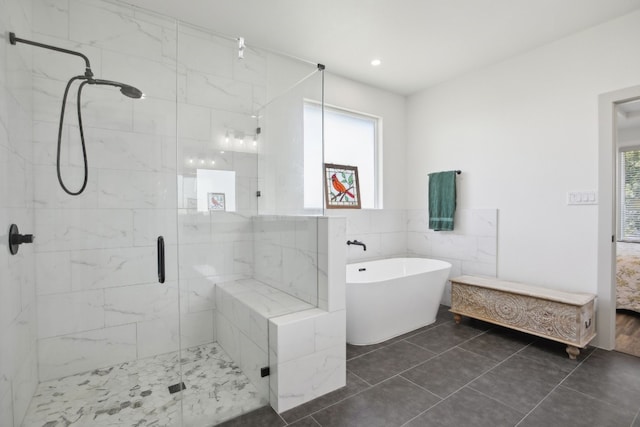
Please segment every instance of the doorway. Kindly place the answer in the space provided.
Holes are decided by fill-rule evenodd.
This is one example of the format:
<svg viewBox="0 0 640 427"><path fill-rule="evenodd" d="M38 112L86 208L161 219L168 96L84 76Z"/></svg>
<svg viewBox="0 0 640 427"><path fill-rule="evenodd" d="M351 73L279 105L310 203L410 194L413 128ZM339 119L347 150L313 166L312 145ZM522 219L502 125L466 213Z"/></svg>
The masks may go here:
<svg viewBox="0 0 640 427"><path fill-rule="evenodd" d="M597 336L594 344L606 350L613 350L615 346L616 318L616 291L615 287L616 277L616 211L615 207L616 181L616 168L615 109L616 105L640 98L640 85L601 94L599 98L598 118L599 128L598 163L598 229L597 260L598 264L597 283Z"/></svg>
<svg viewBox="0 0 640 427"><path fill-rule="evenodd" d="M616 221L615 268L616 273L615 288L615 350L640 357L640 98L615 104L615 132L616 178L615 217Z"/></svg>

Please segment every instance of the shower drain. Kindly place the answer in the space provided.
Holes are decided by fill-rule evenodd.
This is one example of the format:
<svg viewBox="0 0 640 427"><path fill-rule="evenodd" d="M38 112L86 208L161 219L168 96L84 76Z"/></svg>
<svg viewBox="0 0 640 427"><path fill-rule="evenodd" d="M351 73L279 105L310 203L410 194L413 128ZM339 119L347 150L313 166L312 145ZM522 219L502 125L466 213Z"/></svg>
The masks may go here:
<svg viewBox="0 0 640 427"><path fill-rule="evenodd" d="M172 394L181 391L187 388L186 387L184 383L185 382L180 382L182 383L179 383L169 386L168 389L171 395Z"/></svg>

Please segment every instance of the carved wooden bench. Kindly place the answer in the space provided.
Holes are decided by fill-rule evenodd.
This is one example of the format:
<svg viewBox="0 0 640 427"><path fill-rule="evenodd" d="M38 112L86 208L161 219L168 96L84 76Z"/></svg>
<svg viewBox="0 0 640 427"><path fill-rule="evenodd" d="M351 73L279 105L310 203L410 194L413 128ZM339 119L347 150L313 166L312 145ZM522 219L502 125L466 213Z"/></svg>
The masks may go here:
<svg viewBox="0 0 640 427"><path fill-rule="evenodd" d="M571 293L490 278L470 276L462 276L451 279L451 310L454 314L455 323L459 323L462 315L567 344L566 351L571 359L576 359L580 352L596 335L594 305L595 295L584 293Z"/></svg>

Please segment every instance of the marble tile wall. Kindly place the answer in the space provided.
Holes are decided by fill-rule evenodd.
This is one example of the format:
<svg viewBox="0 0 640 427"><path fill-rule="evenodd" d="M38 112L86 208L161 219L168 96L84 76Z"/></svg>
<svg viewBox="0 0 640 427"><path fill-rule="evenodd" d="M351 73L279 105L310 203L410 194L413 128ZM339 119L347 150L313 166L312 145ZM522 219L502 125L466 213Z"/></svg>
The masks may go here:
<svg viewBox="0 0 640 427"><path fill-rule="evenodd" d="M32 0L33 40L82 52L89 56L95 77L123 82L139 88L145 93L145 100L134 100L123 97L116 88L87 85L83 91L83 120L89 168L88 184L84 193L76 198L65 194L57 183L55 166L57 130L63 91L68 78L83 73L83 63L78 58L42 49L28 47L33 59L34 155L35 246L40 380L47 380L129 360L177 350L179 340L178 297L177 226L186 226L176 220L175 201L177 197L176 164L177 35L175 22L118 3L74 0L64 1ZM66 114L61 157L62 175L68 187L74 190L82 183L82 160L74 100L72 96ZM182 294L186 321L200 322L199 330L183 340L194 345L213 341L213 310L203 293L195 295L193 289L203 290L203 283L195 283ZM167 283L157 282L156 238L161 235L166 239Z"/></svg>
<svg viewBox="0 0 640 427"><path fill-rule="evenodd" d="M344 218L330 217L320 217L318 224L318 308L330 312L340 311L346 308L346 263L347 263L345 239L347 234L346 229L346 221Z"/></svg>
<svg viewBox="0 0 640 427"><path fill-rule="evenodd" d="M259 367L266 365L261 360L262 355L266 355L262 341L256 338L252 341L240 332L227 305L228 299L216 300L225 294L216 290L216 284L251 278L254 271L254 231L252 218L257 212L258 144L256 109L265 102L266 55L248 47L243 61L237 59L237 42L181 23L177 31L177 171L179 178L178 200L179 266L182 297L181 313L183 341L200 342L218 341L230 350L231 357L245 370L253 384L260 385ZM198 168L235 172L235 211L199 211L195 200L204 183L196 181Z"/></svg>
<svg viewBox="0 0 640 427"><path fill-rule="evenodd" d="M409 255L420 256L443 260L452 263L450 278L464 274L497 277L497 245L498 209L457 209L455 219L455 231L437 232L428 229L428 210L407 210L407 251ZM450 306L450 285L447 284L441 303Z"/></svg>
<svg viewBox="0 0 640 427"><path fill-rule="evenodd" d="M66 80L83 72L83 63L62 54L26 46L12 50L2 43L0 56L7 59L0 71L0 88L5 94L0 111L0 163L15 185L2 187L9 205L0 205L0 215L8 224L16 216L37 236L36 243L12 259L1 260L9 265L1 270L12 286L2 289L3 316L0 330L13 346L9 353L2 345L0 381L0 425L19 424L38 380L48 380L112 364L176 351L180 337L185 348L216 340L216 316L215 284L254 276L254 216L257 211L259 120L251 114L267 103L267 55L249 48L244 61L234 61L234 43L120 3L95 0L34 0L29 2L1 1L3 24L23 37L86 53L96 77L126 82L145 91L145 100L124 99L114 88L87 86L83 93L83 119L89 163L88 187L80 197L66 196L56 181L56 138L60 104ZM281 286L296 297L318 304L317 220L293 220L293 235L285 231L279 242L282 256ZM195 174L191 159L235 172L238 192L236 212L196 212L176 184ZM63 133L62 174L69 187L76 190L82 181L82 164L74 99L69 100ZM163 235L167 244L167 282L161 286L156 280L156 236ZM329 290L330 256L324 253L325 266L321 273L323 304L345 308L337 293ZM259 354L266 355L266 345L249 339L239 360L246 365L258 365ZM267 234L261 228L257 234L259 240ZM176 216L175 199L181 202Z"/></svg>
<svg viewBox="0 0 640 427"><path fill-rule="evenodd" d="M88 187L79 198L64 195L55 178L57 121L63 89L68 78L82 72L82 62L46 50L29 48L33 59L33 111L35 228L38 237L35 249L38 304L35 309L44 321L39 327L41 380L82 371L94 360L97 365L120 362L124 356L138 358L176 350L181 333L183 346L203 344L216 339L215 284L254 276L254 217L258 208L258 153L262 138L256 127L265 126L264 117L257 117L268 97L291 85L300 74L283 72L293 61L270 60L269 55L248 46L244 61L237 61L236 42L117 2L94 0L33 0L33 39L85 53L90 59L96 77L126 82L143 90L145 100L132 100L121 96L115 88L87 86L83 93L83 118L89 161ZM236 172L236 211L200 213L193 202L198 167ZM317 275L292 266L317 264L306 245L298 246L281 247L286 268L280 279L297 296L317 302ZM62 173L71 188L77 188L83 177L74 101L70 100L63 132ZM167 247L167 282L161 286L156 279L156 237L163 234ZM79 358L66 360L50 353L73 341ZM276 85L269 81L267 75L286 77ZM313 280L314 286L301 287L297 284ZM301 236L305 226L297 224ZM113 361L103 360L112 353Z"/></svg>
<svg viewBox="0 0 640 427"><path fill-rule="evenodd" d="M318 308L298 312L271 318L269 322L269 360L271 369L270 384L270 401L273 408L280 413L344 386L346 382L346 354L345 350L346 336L345 272L346 266L344 241L346 234L345 220L341 218L319 217L319 243L320 299Z"/></svg>
<svg viewBox="0 0 640 427"><path fill-rule="evenodd" d="M497 236L498 214L496 209L458 209L456 213L455 230L451 232L437 232L428 229L428 210L405 210L383 209L381 210L327 210L327 215L346 217L347 240L358 240L364 242L368 248L365 252L360 246L345 246L347 262L353 262L403 256L417 256L444 260L452 263L451 278L463 274L475 274L495 277L497 273ZM441 303L450 305L450 289L448 283Z"/></svg>
<svg viewBox="0 0 640 427"><path fill-rule="evenodd" d="M342 310L330 313L319 309L313 309L275 318L270 321L270 348L272 352L270 358L271 366L275 367L272 373L270 385L271 389L271 405L278 412L282 412L307 402L346 385L346 355L345 351L346 335L346 311Z"/></svg>
<svg viewBox="0 0 640 427"><path fill-rule="evenodd" d="M216 284L217 313L216 317L217 341L237 363L263 396L269 398L272 406L280 412L306 402L345 385L346 373L345 260L345 220L341 218L315 217L255 217L256 248L265 244L265 251L256 250L256 278ZM310 245L317 248L317 263L298 266L317 272L311 282L318 287L318 302L309 303L292 294L289 288L280 289L263 281L286 275L286 270L297 271L285 262L276 262L265 254L281 251L287 245L295 246L299 249ZM260 367L271 367L271 375L267 378L260 377ZM265 266L260 266L260 253L264 254ZM262 268L266 269L264 279L258 277Z"/></svg>
<svg viewBox="0 0 640 427"><path fill-rule="evenodd" d="M0 244L0 426L20 426L38 381L36 303L33 245L21 245L17 255L11 255L8 246L8 232L10 224L15 223L23 234L34 234L33 188L34 156L32 121L34 106L32 98L32 83L30 75L32 60L30 51L22 46L11 46L8 41L8 32L12 31L26 38L31 36L32 11L30 2L15 0L0 1L0 26L2 33L0 40L0 224L2 230Z"/></svg>
<svg viewBox="0 0 640 427"><path fill-rule="evenodd" d="M269 338L268 323L270 318L312 308L312 305L254 279L245 279L225 283L221 283L216 286L216 299L219 307L216 319L218 342L227 353L240 367L265 400L269 400L269 377L261 377L260 369L269 366Z"/></svg>
<svg viewBox="0 0 640 427"><path fill-rule="evenodd" d="M346 254L348 263L352 262L402 256L407 253L407 210L391 209L334 210L328 209L326 215L346 217L347 240L357 240L366 243L366 251L360 246L355 245L347 246L345 240Z"/></svg>
<svg viewBox="0 0 640 427"><path fill-rule="evenodd" d="M298 298L315 306L318 304L318 217L272 216L257 216L253 218L254 232L254 277L264 283Z"/></svg>

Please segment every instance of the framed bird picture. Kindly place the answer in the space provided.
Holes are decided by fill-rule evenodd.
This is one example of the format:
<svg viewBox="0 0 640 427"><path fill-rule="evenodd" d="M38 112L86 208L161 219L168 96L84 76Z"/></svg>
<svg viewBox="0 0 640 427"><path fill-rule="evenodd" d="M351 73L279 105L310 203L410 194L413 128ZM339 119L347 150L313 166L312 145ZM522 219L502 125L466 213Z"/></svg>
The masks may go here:
<svg viewBox="0 0 640 427"><path fill-rule="evenodd" d="M226 211L225 200L225 193L208 193L208 207L210 211Z"/></svg>
<svg viewBox="0 0 640 427"><path fill-rule="evenodd" d="M338 165L336 164L324 163L325 200L327 208L360 209L361 205L358 176L358 170L356 166Z"/></svg>

